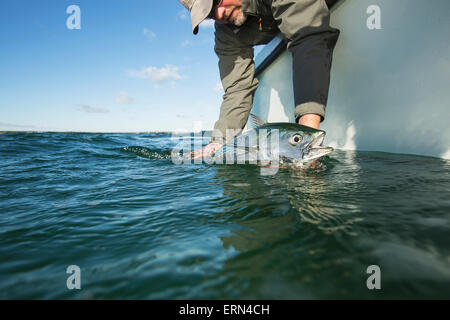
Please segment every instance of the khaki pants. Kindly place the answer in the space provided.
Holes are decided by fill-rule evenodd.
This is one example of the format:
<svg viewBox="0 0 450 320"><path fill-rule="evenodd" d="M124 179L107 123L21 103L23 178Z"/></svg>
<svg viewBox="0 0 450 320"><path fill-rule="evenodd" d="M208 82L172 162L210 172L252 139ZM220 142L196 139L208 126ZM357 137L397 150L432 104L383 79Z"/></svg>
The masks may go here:
<svg viewBox="0 0 450 320"><path fill-rule="evenodd" d="M258 80L254 77L255 70L253 46L270 42L280 31L288 42L288 47L293 56L293 75L295 107L295 114L296 118L309 113L319 114L324 120L329 87L332 54L340 31L329 26L329 11L324 0L265 0L265 8L259 8L261 2L250 0L243 0L243 10L249 15L243 26L239 28L232 25L215 23L215 51L219 59L219 67L222 84L225 91L218 121L215 123L212 141L221 141L231 139L242 130L248 119L253 102L253 97L258 85ZM227 129L233 129L235 133L227 135ZM267 12L271 13L270 17Z"/></svg>

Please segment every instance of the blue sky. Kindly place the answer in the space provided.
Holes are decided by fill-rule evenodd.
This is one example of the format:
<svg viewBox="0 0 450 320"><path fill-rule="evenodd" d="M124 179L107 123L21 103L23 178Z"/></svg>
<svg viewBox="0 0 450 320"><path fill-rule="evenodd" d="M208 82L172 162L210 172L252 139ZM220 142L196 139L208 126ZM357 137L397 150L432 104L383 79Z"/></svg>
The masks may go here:
<svg viewBox="0 0 450 320"><path fill-rule="evenodd" d="M214 28L212 23L202 26L197 36L192 35L189 13L178 1L138 0L84 0L76 1L54 0L1 0L0 5L0 130L127 132L156 131L185 129L191 130L201 122L202 129L211 129L218 116L223 92L221 88L216 56L214 52ZM65 12L70 5L78 5L81 10L81 30L69 30L65 24L70 15Z"/></svg>

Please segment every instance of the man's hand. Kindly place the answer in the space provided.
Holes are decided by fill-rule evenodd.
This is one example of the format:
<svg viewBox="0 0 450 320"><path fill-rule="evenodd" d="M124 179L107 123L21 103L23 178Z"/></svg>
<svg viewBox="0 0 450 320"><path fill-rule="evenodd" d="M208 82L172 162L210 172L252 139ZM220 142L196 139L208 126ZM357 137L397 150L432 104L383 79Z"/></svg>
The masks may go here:
<svg viewBox="0 0 450 320"><path fill-rule="evenodd" d="M305 114L298 119L298 124L303 125L317 129L319 129L321 118L319 115L315 114Z"/></svg>
<svg viewBox="0 0 450 320"><path fill-rule="evenodd" d="M209 157L211 156L221 148L222 148L223 144L217 142L213 142L209 144L201 149L195 151L191 153L191 158L196 159L200 159L204 157Z"/></svg>
<svg viewBox="0 0 450 320"><path fill-rule="evenodd" d="M310 127L317 129L319 129L321 118L319 115L315 114L305 114L298 119L298 124L304 125ZM319 167L319 165L318 160L314 160L309 164L308 168L315 169Z"/></svg>

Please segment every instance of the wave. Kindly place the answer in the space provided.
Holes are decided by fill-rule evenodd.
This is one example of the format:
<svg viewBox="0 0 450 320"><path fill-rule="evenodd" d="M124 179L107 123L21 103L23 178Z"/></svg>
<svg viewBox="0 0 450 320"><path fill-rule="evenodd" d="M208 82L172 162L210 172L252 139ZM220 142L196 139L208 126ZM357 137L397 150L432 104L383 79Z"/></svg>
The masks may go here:
<svg viewBox="0 0 450 320"><path fill-rule="evenodd" d="M133 154L140 157L150 159L171 159L171 157L170 150L166 149L151 149L146 147L138 146L126 146L121 149L121 151L131 154Z"/></svg>

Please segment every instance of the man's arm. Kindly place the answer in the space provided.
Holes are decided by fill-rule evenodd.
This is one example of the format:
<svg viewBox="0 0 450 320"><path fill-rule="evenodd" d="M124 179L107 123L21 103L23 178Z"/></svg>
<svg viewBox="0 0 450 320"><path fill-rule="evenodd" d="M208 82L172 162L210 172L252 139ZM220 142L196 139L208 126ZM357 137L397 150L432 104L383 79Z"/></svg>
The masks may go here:
<svg viewBox="0 0 450 320"><path fill-rule="evenodd" d="M214 127L215 133L211 141L219 141L228 140L239 134L247 122L250 111L252 107L254 94L258 86L258 80L254 77L255 70L255 66L253 58L254 53L253 46L242 41L236 33L228 26L220 23L216 23L215 40L215 51L219 59L218 63L222 85L225 92L220 110L219 118Z"/></svg>
<svg viewBox="0 0 450 320"><path fill-rule="evenodd" d="M227 25L216 22L215 27L215 51L219 59L218 65L223 88L225 92L221 106L219 118L216 122L214 128L210 143L200 150L196 150L192 155L193 158L200 158L213 154L222 147L225 142L231 140L241 132L247 121L252 107L254 94L258 86L258 80L254 77L255 70L253 45L244 41Z"/></svg>
<svg viewBox="0 0 450 320"><path fill-rule="evenodd" d="M325 108L327 103L330 79L330 73L333 51L340 31L330 26L330 13L324 0L300 0L296 1L284 0L272 1L272 10L274 17L278 22L280 31L288 40L288 48L293 58L293 77L295 112L295 117L299 123L317 128L325 116Z"/></svg>

